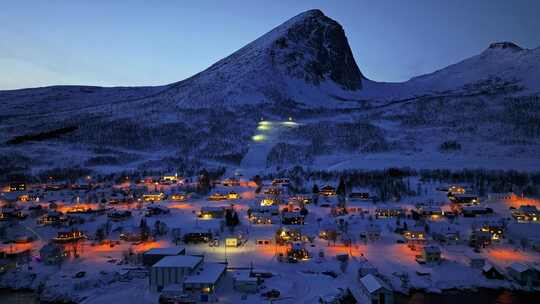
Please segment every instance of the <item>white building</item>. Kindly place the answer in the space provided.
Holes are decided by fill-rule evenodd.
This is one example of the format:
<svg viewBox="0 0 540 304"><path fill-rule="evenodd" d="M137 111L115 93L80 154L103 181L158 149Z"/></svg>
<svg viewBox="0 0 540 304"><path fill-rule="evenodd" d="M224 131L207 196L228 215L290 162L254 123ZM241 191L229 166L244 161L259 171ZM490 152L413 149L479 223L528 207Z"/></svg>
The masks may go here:
<svg viewBox="0 0 540 304"><path fill-rule="evenodd" d="M180 255L175 256L167 256L163 258L155 264L152 267L150 271L150 291L161 291L166 286L172 284L182 284L187 276L193 273L194 270L202 263L203 259L202 257Z"/></svg>
<svg viewBox="0 0 540 304"><path fill-rule="evenodd" d="M393 292L391 288L384 282L377 277L371 274L368 274L360 279L360 287L363 297L367 301L363 303L380 304L393 304Z"/></svg>
<svg viewBox="0 0 540 304"><path fill-rule="evenodd" d="M186 293L192 296L192 298L202 302L212 302L217 301L215 290L225 273L226 265L221 263L203 263L185 279L183 286Z"/></svg>

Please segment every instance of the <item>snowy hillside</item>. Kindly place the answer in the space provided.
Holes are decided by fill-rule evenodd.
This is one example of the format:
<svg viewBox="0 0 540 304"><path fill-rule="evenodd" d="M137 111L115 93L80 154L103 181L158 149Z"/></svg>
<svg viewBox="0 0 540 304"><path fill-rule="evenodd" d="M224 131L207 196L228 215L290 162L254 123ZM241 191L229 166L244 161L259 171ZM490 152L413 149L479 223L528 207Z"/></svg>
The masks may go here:
<svg viewBox="0 0 540 304"><path fill-rule="evenodd" d="M423 160L430 167L441 166L449 161L455 166L473 163L488 167L503 163L511 167L516 162L537 165L540 159L540 111L537 105L540 92L540 49L526 50L512 43L493 43L482 53L431 74L416 77L404 83L378 83L365 78L355 62L342 26L318 10L311 10L296 16L203 71L185 80L163 86L106 88L83 86L60 86L22 90L0 91L0 102L4 106L0 118L0 161L5 168L21 169L16 160L23 160L23 167L82 166L97 170L168 168L203 162L232 165L248 164L261 146L252 144L260 120L285 121L292 117L301 127L285 131L264 146L265 155L256 155L257 163L278 166L298 164L320 166L381 166L394 165L413 166Z"/></svg>

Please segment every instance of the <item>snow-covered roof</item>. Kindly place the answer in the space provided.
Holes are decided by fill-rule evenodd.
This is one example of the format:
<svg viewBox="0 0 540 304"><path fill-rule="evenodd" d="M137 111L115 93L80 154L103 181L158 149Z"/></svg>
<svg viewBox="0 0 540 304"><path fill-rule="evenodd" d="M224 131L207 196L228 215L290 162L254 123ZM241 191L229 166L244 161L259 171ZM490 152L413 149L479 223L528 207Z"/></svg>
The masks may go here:
<svg viewBox="0 0 540 304"><path fill-rule="evenodd" d="M257 278L253 277L251 277L250 272L249 270L241 270L233 273L233 277L236 281L247 282L256 282L257 280Z"/></svg>
<svg viewBox="0 0 540 304"><path fill-rule="evenodd" d="M185 252L185 248L183 247L168 247L164 248L153 248L143 253L146 255L177 255L183 252Z"/></svg>
<svg viewBox="0 0 540 304"><path fill-rule="evenodd" d="M383 282L382 282L376 277L371 274L367 274L367 275L363 277L360 279L360 283L364 286L369 293L373 293L381 288L385 288Z"/></svg>
<svg viewBox="0 0 540 304"><path fill-rule="evenodd" d="M184 282L186 284L215 284L224 272L226 268L226 264L216 263L204 263L198 270L197 268L196 274L187 277Z"/></svg>
<svg viewBox="0 0 540 304"><path fill-rule="evenodd" d="M437 246L432 245L424 247L424 251L427 253L433 253L431 254L435 253L435 254L437 253L441 253L441 249Z"/></svg>
<svg viewBox="0 0 540 304"><path fill-rule="evenodd" d="M226 209L224 207L220 206L202 206L201 209L202 212L222 212Z"/></svg>
<svg viewBox="0 0 540 304"><path fill-rule="evenodd" d="M178 255L174 255L176 256L169 256L165 257L152 266L153 267L171 267L190 268L194 268L202 261L202 257L192 256Z"/></svg>
<svg viewBox="0 0 540 304"><path fill-rule="evenodd" d="M515 262L511 264L510 263L509 268L510 268L517 272L524 272L528 270L529 268L528 266L522 263Z"/></svg>
<svg viewBox="0 0 540 304"><path fill-rule="evenodd" d="M441 208L437 206L422 206L421 209L422 211L427 212L441 212Z"/></svg>

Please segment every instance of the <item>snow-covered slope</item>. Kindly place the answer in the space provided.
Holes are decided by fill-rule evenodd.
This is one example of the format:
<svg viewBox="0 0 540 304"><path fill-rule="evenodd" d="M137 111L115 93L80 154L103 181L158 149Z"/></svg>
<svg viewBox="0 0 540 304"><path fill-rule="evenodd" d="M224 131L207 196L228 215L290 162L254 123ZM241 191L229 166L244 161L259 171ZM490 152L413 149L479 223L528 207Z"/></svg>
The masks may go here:
<svg viewBox="0 0 540 304"><path fill-rule="evenodd" d="M318 10L311 10L296 16L203 71L185 80L166 85L153 87L119 87L59 86L22 90L0 91L0 102L3 106L0 118L0 156L14 152L22 155L9 155L6 159L20 159L23 155L38 160L43 165L112 164L123 168L130 159L134 167L175 166L193 158L240 164L251 148L251 138L258 132L257 123L262 118L279 121L287 120L291 116L302 122L303 126L279 139L269 150L273 160L286 161L287 156L298 159L298 151L310 155L303 161L340 154L339 163L348 163L349 158L380 153L406 153L412 160L427 156L434 165L451 154L457 159L468 159L472 154L482 159L487 148L493 157L521 156L534 160L540 148L540 118L540 110L536 105L540 90L540 48L528 50L508 42L494 43L482 53L430 74L416 77L402 83L382 83L369 80L360 71L354 59L342 26ZM37 134L67 127L70 132L36 143L28 141L18 146L3 144L16 136ZM458 140L464 148L460 151L440 152L440 144ZM523 99L510 102L515 96Z"/></svg>

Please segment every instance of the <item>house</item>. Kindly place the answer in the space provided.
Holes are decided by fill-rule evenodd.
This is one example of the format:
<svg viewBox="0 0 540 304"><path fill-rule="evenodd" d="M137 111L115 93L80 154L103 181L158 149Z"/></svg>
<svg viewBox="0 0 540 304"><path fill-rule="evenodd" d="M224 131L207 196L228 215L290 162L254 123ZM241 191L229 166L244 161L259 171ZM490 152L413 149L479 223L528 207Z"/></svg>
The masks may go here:
<svg viewBox="0 0 540 304"><path fill-rule="evenodd" d="M156 205L150 205L152 206L148 206L145 212L145 216L148 217L152 217L150 216L169 214L170 212L170 211L167 207Z"/></svg>
<svg viewBox="0 0 540 304"><path fill-rule="evenodd" d="M379 225L371 223L364 227L363 231L360 232L360 238L365 240L374 241L380 239L381 233L381 229Z"/></svg>
<svg viewBox="0 0 540 304"><path fill-rule="evenodd" d="M16 208L5 207L0 210L0 221L17 220L24 220L28 215L22 212L22 211L23 210Z"/></svg>
<svg viewBox="0 0 540 304"><path fill-rule="evenodd" d="M464 206L461 208L461 212L464 217L474 217L478 215L483 215L492 213L493 211L492 209L484 206L474 205L466 205L468 206Z"/></svg>
<svg viewBox="0 0 540 304"><path fill-rule="evenodd" d="M532 286L538 279L538 275L535 270L531 268L527 265L522 263L514 262L507 267L507 272L510 277L522 285Z"/></svg>
<svg viewBox="0 0 540 304"><path fill-rule="evenodd" d="M225 207L211 206L203 206L200 211L198 215L199 218L208 219L224 218L225 216L225 212L226 208Z"/></svg>
<svg viewBox="0 0 540 304"><path fill-rule="evenodd" d="M162 176L159 182L161 184L166 184L168 185L179 182L181 179L178 175L177 173L169 173Z"/></svg>
<svg viewBox="0 0 540 304"><path fill-rule="evenodd" d="M65 252L64 247L61 245L54 243L48 243L41 248L39 252L41 261L45 264L50 265L60 264L67 256L67 252Z"/></svg>
<svg viewBox="0 0 540 304"><path fill-rule="evenodd" d="M260 206L269 206L278 205L278 201L276 199L270 198L263 198L260 202Z"/></svg>
<svg viewBox="0 0 540 304"><path fill-rule="evenodd" d="M436 206L423 206L417 211L424 217L429 218L434 220L439 218L442 217L443 213L440 207Z"/></svg>
<svg viewBox="0 0 540 304"><path fill-rule="evenodd" d="M289 243L286 254L289 262L294 262L303 260L307 260L311 257L305 246L303 242L291 242L293 243Z"/></svg>
<svg viewBox="0 0 540 304"><path fill-rule="evenodd" d="M281 245L286 244L292 242L302 241L305 240L305 235L304 237L299 229L284 227L282 227L277 230L275 235L276 243L276 244Z"/></svg>
<svg viewBox="0 0 540 304"><path fill-rule="evenodd" d="M491 233L484 231L478 230L474 230L471 234L469 240L469 246L477 248L484 248L487 246L491 245L492 241L492 237Z"/></svg>
<svg viewBox="0 0 540 304"><path fill-rule="evenodd" d="M202 257L182 255L177 255L164 257L151 267L149 279L150 290L156 292L156 291L160 292L165 286L173 284L183 284L186 277L192 273L203 261Z"/></svg>
<svg viewBox="0 0 540 304"><path fill-rule="evenodd" d="M490 221L483 223L481 230L481 231L488 232L491 234L493 242L494 241L498 241L504 238L504 233L506 229L504 222L498 221Z"/></svg>
<svg viewBox="0 0 540 304"><path fill-rule="evenodd" d="M143 230L139 227L129 227L127 231L123 231L119 236L120 239L129 242L139 242L143 240Z"/></svg>
<svg viewBox="0 0 540 304"><path fill-rule="evenodd" d="M447 188L447 192L451 194L465 194L466 192L466 186L460 185L451 185Z"/></svg>
<svg viewBox="0 0 540 304"><path fill-rule="evenodd" d="M233 287L236 291L244 293L257 293L259 290L258 285L259 287L259 279L255 277L252 277L250 271L240 270L233 273Z"/></svg>
<svg viewBox="0 0 540 304"><path fill-rule="evenodd" d="M9 191L11 192L15 192L26 191L27 187L26 183L24 182L11 182L9 186Z"/></svg>
<svg viewBox="0 0 540 304"><path fill-rule="evenodd" d="M122 210L124 211L116 211L110 212L107 216L113 221L118 222L116 221L121 221L129 219L131 216L132 215L130 211L126 210Z"/></svg>
<svg viewBox="0 0 540 304"><path fill-rule="evenodd" d="M452 203L459 204L466 204L477 205L480 203L480 199L477 195L469 194L455 194L457 195L450 196L449 199L450 199Z"/></svg>
<svg viewBox="0 0 540 304"><path fill-rule="evenodd" d="M290 184L290 180L286 178L277 178L272 181L272 185L277 186L286 186Z"/></svg>
<svg viewBox="0 0 540 304"><path fill-rule="evenodd" d="M217 298L215 294L215 290L225 274L226 264L218 263L202 263L198 268L185 278L183 285L184 291L193 298L203 302L216 302Z"/></svg>
<svg viewBox="0 0 540 304"><path fill-rule="evenodd" d="M295 212L283 212L282 215L282 224L285 225L304 225L304 220L305 216L300 213L302 212L298 212L294 211Z"/></svg>
<svg viewBox="0 0 540 304"><path fill-rule="evenodd" d="M247 212L248 214L249 215L254 212L269 214L270 216L279 215L279 206L275 205L270 205L264 206L256 204L252 205L251 205Z"/></svg>
<svg viewBox="0 0 540 304"><path fill-rule="evenodd" d="M319 195L328 196L334 196L336 195L336 191L335 187L328 185L326 185L319 189Z"/></svg>
<svg viewBox="0 0 540 304"><path fill-rule="evenodd" d="M358 278L361 278L369 274L376 275L378 274L378 270L377 269L374 265L367 261L364 262L358 266Z"/></svg>
<svg viewBox="0 0 540 304"><path fill-rule="evenodd" d="M476 268L481 269L485 266L485 258L477 254L468 254L467 257L466 255L469 266L472 268Z"/></svg>
<svg viewBox="0 0 540 304"><path fill-rule="evenodd" d="M149 193L143 194L143 201L148 202L157 202L161 201L165 198L165 194L161 192L153 192Z"/></svg>
<svg viewBox="0 0 540 304"><path fill-rule="evenodd" d="M43 225L60 225L66 222L67 218L63 216L64 215L60 212L55 211L51 211L46 214L40 218L38 220L38 224Z"/></svg>
<svg viewBox="0 0 540 304"><path fill-rule="evenodd" d="M437 246L434 245L431 245L423 247L421 256L417 257L417 261L420 263L440 263L441 259L441 249Z"/></svg>
<svg viewBox="0 0 540 304"><path fill-rule="evenodd" d="M187 197L187 194L181 192L177 192L170 195L170 199L173 201L185 201Z"/></svg>
<svg viewBox="0 0 540 304"><path fill-rule="evenodd" d="M518 209L513 212L512 215L518 222L540 222L540 211L533 205L521 205Z"/></svg>
<svg viewBox="0 0 540 304"><path fill-rule="evenodd" d="M405 214L404 211L401 207L393 206L389 206L385 207L376 208L375 213L376 218L386 218L403 216Z"/></svg>
<svg viewBox="0 0 540 304"><path fill-rule="evenodd" d="M212 201L216 201L227 200L228 198L228 194L221 193L217 192L213 193L208 197L208 200Z"/></svg>
<svg viewBox="0 0 540 304"><path fill-rule="evenodd" d="M210 231L206 229L200 228L195 228L191 230L184 234L182 239L184 243L188 244L191 243L207 243L213 240L213 233Z"/></svg>
<svg viewBox="0 0 540 304"><path fill-rule="evenodd" d="M445 222L430 222L429 225L430 234L433 240L443 243L448 244L457 244L460 242L461 238L460 232L458 228Z"/></svg>
<svg viewBox="0 0 540 304"><path fill-rule="evenodd" d="M302 206L307 205L312 203L312 198L308 197L310 196L302 195L297 195L289 197L288 204L291 205Z"/></svg>
<svg viewBox="0 0 540 304"><path fill-rule="evenodd" d="M279 187L275 186L271 186L271 187L266 188L263 193L266 195L278 196L279 195L282 193L282 189Z"/></svg>
<svg viewBox="0 0 540 304"><path fill-rule="evenodd" d="M249 219L252 224L272 224L273 220L271 214L267 213L255 212L251 212L249 216Z"/></svg>
<svg viewBox="0 0 540 304"><path fill-rule="evenodd" d="M320 224L321 228L319 230L319 238L323 239L324 240L336 240L338 235L338 227L336 222L332 221L325 221L327 222L323 222Z"/></svg>
<svg viewBox="0 0 540 304"><path fill-rule="evenodd" d="M491 279L495 279L500 280L504 279L504 273L502 270L495 266L489 263L487 263L483 266L482 271L482 273L486 278Z"/></svg>
<svg viewBox="0 0 540 304"><path fill-rule="evenodd" d="M76 242L85 238L87 237L80 231L78 230L73 230L71 231L65 231L57 232L57 237L53 238L53 242L61 243Z"/></svg>
<svg viewBox="0 0 540 304"><path fill-rule="evenodd" d="M222 185L226 187L231 187L240 186L240 181L236 178L227 178L222 181Z"/></svg>
<svg viewBox="0 0 540 304"><path fill-rule="evenodd" d="M167 247L165 248L153 248L143 253L142 257L142 261L144 266L151 266L153 265L165 257L172 256L185 255L185 247Z"/></svg>
<svg viewBox="0 0 540 304"><path fill-rule="evenodd" d="M236 193L238 192L230 191L227 195L227 199L232 200L241 199L240 194Z"/></svg>
<svg viewBox="0 0 540 304"><path fill-rule="evenodd" d="M360 290L365 300L364 304L365 303L378 304L390 304L394 303L393 292L390 286L377 277L371 274L368 274L360 279Z"/></svg>
<svg viewBox="0 0 540 304"><path fill-rule="evenodd" d="M369 192L352 192L349 194L349 198L354 199L365 201L370 199L370 195Z"/></svg>
<svg viewBox="0 0 540 304"><path fill-rule="evenodd" d="M403 235L404 240L410 245L422 245L426 243L427 241L426 233L422 230L416 229L412 229L408 230L405 230L402 235Z"/></svg>

